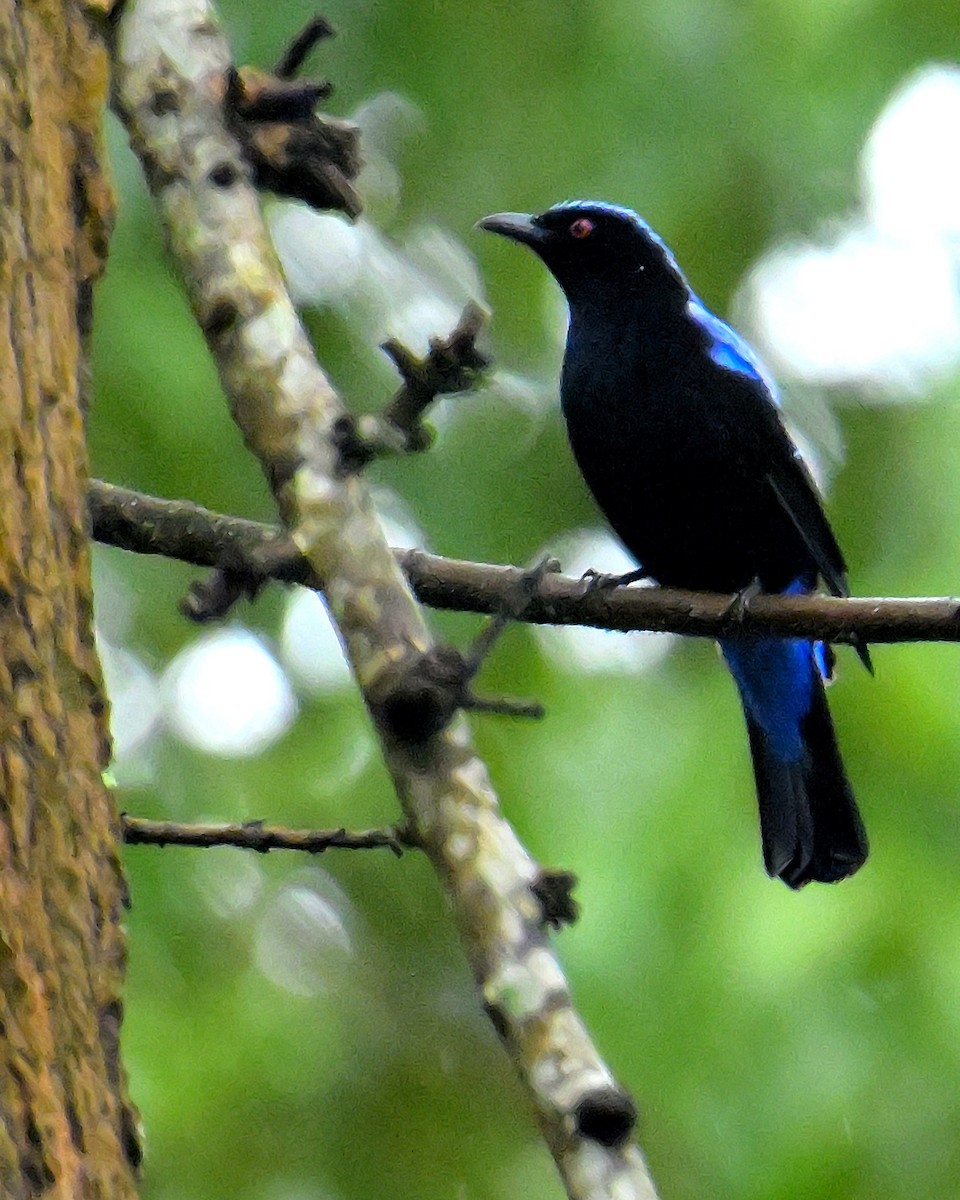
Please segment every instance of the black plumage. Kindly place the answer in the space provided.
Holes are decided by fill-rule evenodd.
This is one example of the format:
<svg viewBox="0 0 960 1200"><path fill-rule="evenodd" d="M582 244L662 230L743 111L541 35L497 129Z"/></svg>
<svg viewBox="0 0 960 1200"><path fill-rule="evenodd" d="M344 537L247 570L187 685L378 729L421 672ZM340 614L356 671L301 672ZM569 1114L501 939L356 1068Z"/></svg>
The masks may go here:
<svg viewBox="0 0 960 1200"><path fill-rule="evenodd" d="M529 246L544 262L567 295L570 321L561 379L561 404L576 461L602 512L648 576L664 585L735 593L757 586L768 592L807 592L821 579L833 594L846 595L846 566L811 477L782 420L773 385L750 347L693 294L668 248L633 211L594 201L559 205L538 216L495 214L480 225ZM743 700L758 792L765 863L769 872L796 888L811 880L834 881L855 872L867 855L865 834L840 757L823 690L824 648L802 639L749 638L728 639L720 644Z"/></svg>

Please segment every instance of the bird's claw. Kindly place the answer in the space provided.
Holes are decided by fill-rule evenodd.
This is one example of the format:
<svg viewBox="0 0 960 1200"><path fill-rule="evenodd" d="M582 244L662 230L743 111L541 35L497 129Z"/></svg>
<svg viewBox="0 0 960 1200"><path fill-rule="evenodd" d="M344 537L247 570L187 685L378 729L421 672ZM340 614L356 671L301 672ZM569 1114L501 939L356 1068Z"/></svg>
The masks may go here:
<svg viewBox="0 0 960 1200"><path fill-rule="evenodd" d="M759 579L755 579L733 596L724 614L725 619L736 624L742 624L748 613L750 602L763 592Z"/></svg>
<svg viewBox="0 0 960 1200"><path fill-rule="evenodd" d="M601 572L589 567L583 574L580 581L583 586L583 596L597 590L611 590L620 586L624 586L642 579L647 578L647 574L643 568L637 568L629 572L619 574Z"/></svg>

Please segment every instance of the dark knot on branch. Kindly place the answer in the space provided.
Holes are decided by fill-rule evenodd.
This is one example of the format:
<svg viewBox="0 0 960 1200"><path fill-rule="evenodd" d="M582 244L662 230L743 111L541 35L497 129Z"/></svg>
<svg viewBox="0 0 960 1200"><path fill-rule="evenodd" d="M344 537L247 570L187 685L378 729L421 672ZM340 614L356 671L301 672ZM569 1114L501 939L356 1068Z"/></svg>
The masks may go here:
<svg viewBox="0 0 960 1200"><path fill-rule="evenodd" d="M317 105L333 92L328 80L297 80L293 78L314 46L335 32L323 18L313 18L295 38L280 59L272 73L248 66L228 70L223 101L225 118L252 169L256 187L303 201L315 209L335 209L356 217L363 208L353 184L360 170L359 131L352 123L317 113Z"/></svg>

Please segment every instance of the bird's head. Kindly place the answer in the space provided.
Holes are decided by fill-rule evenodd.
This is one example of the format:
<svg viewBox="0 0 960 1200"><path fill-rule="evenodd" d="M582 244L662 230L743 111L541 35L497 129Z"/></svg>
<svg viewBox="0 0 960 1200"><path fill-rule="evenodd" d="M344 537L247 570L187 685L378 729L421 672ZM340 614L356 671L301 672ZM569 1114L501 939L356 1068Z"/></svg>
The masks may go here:
<svg viewBox="0 0 960 1200"><path fill-rule="evenodd" d="M571 308L621 305L628 300L661 309L664 305L681 309L689 300L689 289L669 249L645 222L632 210L597 201L578 201L559 204L538 215L499 212L481 220L477 226L528 246L541 258L565 292Z"/></svg>

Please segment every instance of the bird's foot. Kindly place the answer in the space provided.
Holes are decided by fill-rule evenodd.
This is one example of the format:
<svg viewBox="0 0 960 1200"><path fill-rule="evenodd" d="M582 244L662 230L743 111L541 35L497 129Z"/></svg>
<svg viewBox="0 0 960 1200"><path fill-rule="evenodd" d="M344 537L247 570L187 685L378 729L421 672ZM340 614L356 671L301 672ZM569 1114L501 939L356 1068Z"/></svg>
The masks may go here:
<svg viewBox="0 0 960 1200"><path fill-rule="evenodd" d="M741 624L748 613L750 602L763 592L763 588L758 578L753 581L734 595L724 614L724 619L733 624Z"/></svg>
<svg viewBox="0 0 960 1200"><path fill-rule="evenodd" d="M606 590L629 584L649 577L644 569L639 567L629 572L621 574L599 572L590 567L581 577L584 595L596 590Z"/></svg>

